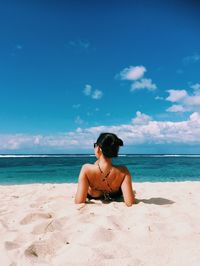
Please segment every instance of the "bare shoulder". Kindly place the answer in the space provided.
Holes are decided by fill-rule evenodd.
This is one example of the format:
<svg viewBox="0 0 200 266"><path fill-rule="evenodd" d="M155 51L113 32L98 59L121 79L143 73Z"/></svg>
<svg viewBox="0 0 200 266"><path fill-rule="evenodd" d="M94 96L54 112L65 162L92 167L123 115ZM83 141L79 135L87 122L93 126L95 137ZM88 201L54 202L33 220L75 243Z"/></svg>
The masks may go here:
<svg viewBox="0 0 200 266"><path fill-rule="evenodd" d="M87 173L93 170L94 168L94 164L90 164L88 163L83 165L82 166L81 171L86 172L84 173L88 172Z"/></svg>
<svg viewBox="0 0 200 266"><path fill-rule="evenodd" d="M123 165L116 166L116 168L122 173L126 175L130 175L130 173L127 167Z"/></svg>

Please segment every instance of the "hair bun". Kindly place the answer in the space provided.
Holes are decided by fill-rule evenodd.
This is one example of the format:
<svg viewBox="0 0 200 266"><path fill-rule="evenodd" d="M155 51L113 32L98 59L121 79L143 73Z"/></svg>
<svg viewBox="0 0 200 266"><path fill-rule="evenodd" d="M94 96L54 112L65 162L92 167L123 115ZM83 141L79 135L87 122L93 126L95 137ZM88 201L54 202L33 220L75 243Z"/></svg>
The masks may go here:
<svg viewBox="0 0 200 266"><path fill-rule="evenodd" d="M116 144L119 146L123 146L123 141L119 138L116 139Z"/></svg>
<svg viewBox="0 0 200 266"><path fill-rule="evenodd" d="M98 139L97 138L97 143L101 148L104 156L109 157L107 158L117 157L120 145L121 146L123 146L123 141L114 134L112 133L101 133Z"/></svg>

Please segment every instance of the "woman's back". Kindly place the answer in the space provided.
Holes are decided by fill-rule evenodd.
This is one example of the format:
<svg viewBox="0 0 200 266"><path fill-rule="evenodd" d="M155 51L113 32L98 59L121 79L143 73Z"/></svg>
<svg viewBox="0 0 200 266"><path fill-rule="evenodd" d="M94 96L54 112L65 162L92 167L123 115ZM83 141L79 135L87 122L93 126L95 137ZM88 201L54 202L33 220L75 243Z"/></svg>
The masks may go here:
<svg viewBox="0 0 200 266"><path fill-rule="evenodd" d="M101 194L104 192L116 192L120 189L125 176L127 171L125 166L116 166L112 165L109 169L101 169L101 165L97 162L94 164L87 164L86 167L86 173L88 180L90 188L91 188L90 193L92 192L96 193L97 192L101 192L97 194Z"/></svg>
<svg viewBox="0 0 200 266"><path fill-rule="evenodd" d="M96 158L98 159L95 164L85 164L82 168L79 175L79 179L77 191L75 199L75 203L80 203L85 202L86 198L98 198L104 196L105 199L114 199L112 198L123 194L124 200L127 206L131 206L134 202L134 196L132 188L132 181L131 176L127 168L123 166L116 166L112 165L112 158L118 156L119 147L123 145L123 141L116 136L115 134L111 133L101 133L95 144L94 142L94 149Z"/></svg>

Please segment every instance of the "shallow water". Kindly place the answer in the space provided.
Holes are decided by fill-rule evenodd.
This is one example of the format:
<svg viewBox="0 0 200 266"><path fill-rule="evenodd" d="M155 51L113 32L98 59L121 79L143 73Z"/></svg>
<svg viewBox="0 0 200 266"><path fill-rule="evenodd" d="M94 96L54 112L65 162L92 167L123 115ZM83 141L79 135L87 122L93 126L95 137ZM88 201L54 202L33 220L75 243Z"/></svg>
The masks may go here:
<svg viewBox="0 0 200 266"><path fill-rule="evenodd" d="M94 163L96 159L91 155L0 155L0 184L17 184L40 183L76 183L78 179L78 175L82 165L85 163ZM126 165L128 168L133 178L133 181L140 182L148 181L152 182L173 181L200 181L200 155L122 155L112 161L115 165Z"/></svg>

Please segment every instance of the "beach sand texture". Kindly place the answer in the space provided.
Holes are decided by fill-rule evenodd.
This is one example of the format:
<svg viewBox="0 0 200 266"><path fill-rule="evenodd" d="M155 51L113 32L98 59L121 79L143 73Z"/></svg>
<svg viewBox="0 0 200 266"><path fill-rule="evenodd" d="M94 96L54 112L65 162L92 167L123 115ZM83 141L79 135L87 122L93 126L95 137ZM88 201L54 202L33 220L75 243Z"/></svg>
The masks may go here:
<svg viewBox="0 0 200 266"><path fill-rule="evenodd" d="M182 266L186 265L195 266L200 265L200 182L145 183L134 183L133 187L136 192L137 204L127 208L123 202L112 202L107 204L93 199L90 203L74 205L74 196L77 184L43 184L0 186L0 197L1 201L0 210L0 260L2 266L22 266L37 265L68 266L79 265L88 266L102 265L157 266Z"/></svg>

